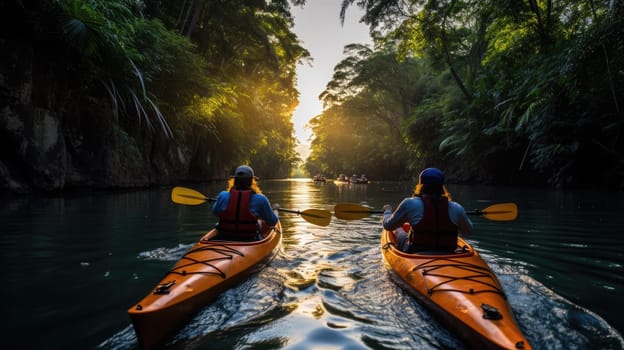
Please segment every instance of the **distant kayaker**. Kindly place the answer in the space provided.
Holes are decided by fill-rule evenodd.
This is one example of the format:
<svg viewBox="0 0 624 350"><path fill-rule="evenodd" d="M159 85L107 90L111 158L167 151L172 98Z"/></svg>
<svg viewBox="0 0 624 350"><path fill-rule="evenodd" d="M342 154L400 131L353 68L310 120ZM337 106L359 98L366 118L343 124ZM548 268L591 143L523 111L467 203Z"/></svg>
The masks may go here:
<svg viewBox="0 0 624 350"><path fill-rule="evenodd" d="M226 191L222 191L218 196L212 208L212 213L219 217L219 221L217 227L219 234L215 239L249 241L263 239L259 235L259 224L258 220L263 220L267 225L273 226L277 224L278 218L276 212L280 205L276 204L272 207L267 197L262 194L252 168L246 165L242 165L236 168L233 176L229 179Z"/></svg>
<svg viewBox="0 0 624 350"><path fill-rule="evenodd" d="M405 198L398 206L394 212L389 204L384 205L383 228L387 230L395 230L398 248L405 252L428 251L443 251L454 250L457 245L457 234L468 235L472 232L473 226L464 209L459 203L453 201L444 184L444 175L442 171L436 168L425 168L419 175L419 181L414 190L413 197ZM403 228L404 223L409 223L410 228Z"/></svg>

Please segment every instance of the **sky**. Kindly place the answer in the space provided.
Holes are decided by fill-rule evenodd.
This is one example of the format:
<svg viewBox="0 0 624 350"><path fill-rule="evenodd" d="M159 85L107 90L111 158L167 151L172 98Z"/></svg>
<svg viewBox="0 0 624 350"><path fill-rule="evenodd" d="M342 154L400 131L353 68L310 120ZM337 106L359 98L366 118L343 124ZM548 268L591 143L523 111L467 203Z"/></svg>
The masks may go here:
<svg viewBox="0 0 624 350"><path fill-rule="evenodd" d="M372 42L368 33L368 27L359 21L363 13L357 6L351 5L346 12L344 26L340 22L340 10L341 0L308 0L304 7L293 6L291 11L295 19L293 31L298 37L303 47L307 49L312 57L311 65L307 63L299 64L297 68L297 88L300 93L299 104L294 113L293 120L295 135L301 145L298 150L302 159L308 158L310 130L306 130L305 126L308 121L322 112L322 105L318 97L332 78L334 66L338 64L345 56L343 52L344 46L354 43L371 44Z"/></svg>

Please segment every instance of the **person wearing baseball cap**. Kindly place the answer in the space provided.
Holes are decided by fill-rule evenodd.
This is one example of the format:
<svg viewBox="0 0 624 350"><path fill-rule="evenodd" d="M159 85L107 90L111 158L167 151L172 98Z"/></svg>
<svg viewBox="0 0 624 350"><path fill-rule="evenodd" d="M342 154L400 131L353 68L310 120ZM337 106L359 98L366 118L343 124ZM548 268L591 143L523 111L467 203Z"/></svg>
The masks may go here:
<svg viewBox="0 0 624 350"><path fill-rule="evenodd" d="M388 204L384 205L383 229L394 230L398 248L403 251L411 253L426 251L454 251L457 247L457 234L468 235L472 233L473 226L464 209L459 203L452 201L451 196L446 188L444 174L439 168L426 168L420 172L418 183L415 187L413 196L404 199L392 213L392 206Z"/></svg>
<svg viewBox="0 0 624 350"><path fill-rule="evenodd" d="M275 226L278 221L277 210L280 206L276 204L272 207L267 197L261 191L257 183L257 179L252 168L247 165L239 165L230 178L227 185L227 189L219 194L212 208L212 213L220 218L217 227L219 233L217 239L244 241L251 241L261 239L259 225L263 222L271 226Z"/></svg>

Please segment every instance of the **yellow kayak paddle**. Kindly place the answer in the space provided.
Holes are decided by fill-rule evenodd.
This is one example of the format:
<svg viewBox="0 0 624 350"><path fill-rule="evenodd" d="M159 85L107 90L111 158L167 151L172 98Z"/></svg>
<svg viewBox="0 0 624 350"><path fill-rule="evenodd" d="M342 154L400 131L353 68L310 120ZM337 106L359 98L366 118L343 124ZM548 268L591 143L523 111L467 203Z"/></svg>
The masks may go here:
<svg viewBox="0 0 624 350"><path fill-rule="evenodd" d="M512 221L516 219L518 212L517 205L514 203L502 203L489 206L481 210L466 211L467 215L477 215L493 221ZM347 220L355 220L368 217L372 214L382 214L383 210L374 210L366 206L352 203L337 203L334 209L334 213L337 218Z"/></svg>
<svg viewBox="0 0 624 350"><path fill-rule="evenodd" d="M204 203L207 201L214 201L217 199L207 197L203 194L195 190L179 186L172 189L171 196L172 201L179 204L190 205L199 205ZM327 210L313 209L309 209L301 211L288 209L278 208L277 210L281 212L295 213L301 216L305 220L313 224L320 226L325 226L329 225L331 218L331 213Z"/></svg>

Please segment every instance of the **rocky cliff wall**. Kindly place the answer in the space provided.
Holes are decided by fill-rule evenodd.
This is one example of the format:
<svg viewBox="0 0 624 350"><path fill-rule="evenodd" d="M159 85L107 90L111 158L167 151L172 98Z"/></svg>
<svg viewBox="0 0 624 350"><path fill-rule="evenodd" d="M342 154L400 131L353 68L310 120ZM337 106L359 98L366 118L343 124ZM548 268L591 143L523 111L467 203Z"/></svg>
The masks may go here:
<svg viewBox="0 0 624 350"><path fill-rule="evenodd" d="M128 188L171 184L189 179L190 161L210 162L209 157L198 157L182 134L171 138L129 127L130 123L120 122L108 99L77 92L75 87L62 86L46 66L45 59L37 56L34 48L28 45L13 42L1 41L0 46L0 108L0 192L20 192L58 191L70 188L82 187L99 188ZM206 180L216 174L193 174L193 180ZM209 163L202 168L211 168Z"/></svg>

